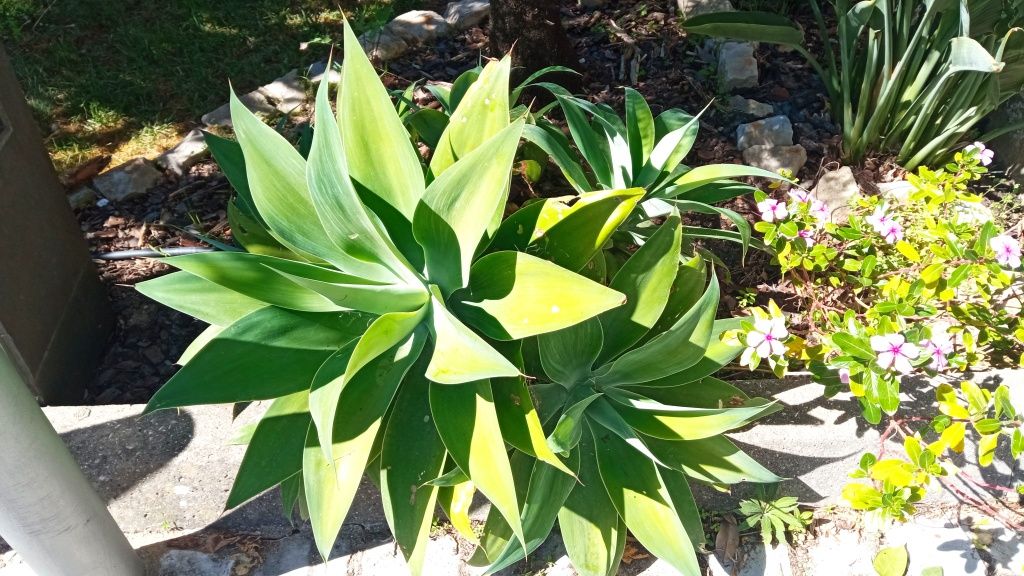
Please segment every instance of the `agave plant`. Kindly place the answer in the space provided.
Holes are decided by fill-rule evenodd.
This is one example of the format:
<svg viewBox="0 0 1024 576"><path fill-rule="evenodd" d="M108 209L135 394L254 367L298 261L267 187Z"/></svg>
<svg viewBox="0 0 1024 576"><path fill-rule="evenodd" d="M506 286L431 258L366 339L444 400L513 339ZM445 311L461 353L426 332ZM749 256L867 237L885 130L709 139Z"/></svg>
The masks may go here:
<svg viewBox="0 0 1024 576"><path fill-rule="evenodd" d="M695 551L703 545L703 529L687 479L721 486L742 481L773 482L780 480L721 435L776 409L769 401L751 398L730 384L711 376L741 351L721 341L719 334L738 325L738 319L715 320L720 286L698 256L679 264L682 230L678 214L672 214L610 279L610 287L627 295L627 304L569 328L540 335L524 342L522 353L540 417L549 432L546 443L563 458L574 474L569 476L545 462L517 453L510 459L522 510L525 547L500 511L491 509L473 561L489 565L488 574L504 568L531 552L545 540L557 521L573 567L583 576L617 574L627 530L648 550L687 576L700 574ZM469 526L464 504L472 494L474 483L464 475L450 474L442 479L447 496L442 503L455 526ZM502 228L522 228L513 215Z"/></svg>
<svg viewBox="0 0 1024 576"><path fill-rule="evenodd" d="M833 0L837 29L834 34L829 31L818 0L810 3L824 41L824 65L805 48L803 30L782 15L762 12L737 12L705 14L688 19L683 26L690 33L781 44L792 47L804 57L819 74L830 96L833 116L842 127L845 157L858 162L869 152L893 152L909 172L924 164L941 164L983 118L1024 87L1024 0L862 0ZM1022 126L1003 126L980 138L985 141Z"/></svg>
<svg viewBox="0 0 1024 576"><path fill-rule="evenodd" d="M138 285L143 294L212 324L186 352L181 370L150 400L148 411L192 405L272 400L264 416L247 435L248 446L226 506L233 507L279 484L289 510L299 501L310 516L318 549L327 558L365 471L379 477L385 512L394 534L414 573L419 573L439 488L427 483L452 465L465 472L525 547L522 509L505 441L512 436L529 439L518 448L571 478L569 465L549 449L510 345L505 342L563 329L621 305L624 294L539 257L512 250L487 250L505 209L511 170L524 122L509 122L508 58L488 64L461 99L426 171L387 93L351 31L345 27L345 59L335 115L324 82L318 91L312 145L307 159L232 95L231 108L237 143L217 139L214 151L225 164L239 194L232 207L243 248L165 259L178 272ZM618 224L613 219L572 236L584 243L563 248L588 261L604 242L600 235ZM498 399L516 392L521 401L510 405ZM595 209L579 208L594 221Z"/></svg>
<svg viewBox="0 0 1024 576"><path fill-rule="evenodd" d="M540 83L554 94L563 113L578 155L570 148L569 141L557 127L542 119L524 128L524 137L547 152L571 185L579 192L602 189L643 188L644 194L639 209L626 221L622 228L631 233L633 240L642 243L651 230L647 220L653 217L664 217L674 208L681 211L720 215L729 219L736 227L735 231L689 227L685 229L687 238L712 238L739 241L745 248L751 243L749 222L736 212L713 204L752 192L757 189L732 179L743 177L781 178L778 174L754 167L735 164L711 164L692 168L681 163L695 143L699 128L699 118L676 108L666 110L655 117L643 95L631 88L625 88L625 117L621 118L608 105L595 103L573 96L557 85Z"/></svg>

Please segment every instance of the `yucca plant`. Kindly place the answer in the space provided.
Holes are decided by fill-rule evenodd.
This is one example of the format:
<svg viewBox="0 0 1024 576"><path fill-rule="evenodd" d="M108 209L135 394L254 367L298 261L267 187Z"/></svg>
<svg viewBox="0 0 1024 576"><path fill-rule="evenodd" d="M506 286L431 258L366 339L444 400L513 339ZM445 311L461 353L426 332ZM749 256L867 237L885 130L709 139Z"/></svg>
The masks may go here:
<svg viewBox="0 0 1024 576"><path fill-rule="evenodd" d="M473 562L489 565L488 573L502 569L531 552L546 539L556 520L573 566L583 576L617 574L627 530L648 550L687 576L700 574L695 551L703 545L703 528L688 484L690 480L721 486L743 481L774 482L779 480L721 435L777 408L765 399L751 399L738 388L711 376L741 351L720 340L720 333L738 325L738 319L715 320L720 290L716 279L699 256L679 264L683 231L678 214L672 214L610 279L610 287L627 295L627 304L572 327L527 339L521 351L541 421L546 424L548 447L563 457L575 476L567 475L546 463L517 452L510 460L521 504L526 549L498 510L491 509ZM470 478L448 476L446 503L468 501L474 487ZM456 526L468 526L463 506L445 508ZM524 222L514 216L505 222L495 238L500 240L507 229L522 230ZM543 232L534 243L543 246ZM555 206L545 206L554 218Z"/></svg>
<svg viewBox="0 0 1024 576"><path fill-rule="evenodd" d="M737 12L706 14L687 19L683 27L689 32L727 38L782 44L796 49L819 74L830 96L832 112L843 133L844 155L848 161L858 162L868 153L880 152L895 153L899 162L910 172L923 164L940 164L969 137L969 132L1000 104L1024 88L1024 0L895 0L831 1L838 27L834 34L829 31L818 0L810 2L824 42L824 65L805 48L803 31L788 19L777 14L761 12ZM1024 125L1001 127L977 139L985 141Z"/></svg>
<svg viewBox="0 0 1024 576"><path fill-rule="evenodd" d="M348 28L336 116L331 109L325 82L317 93L314 137L308 159L232 96L231 105L238 150L226 141L218 141L220 156L241 153L244 171L234 173L238 213L246 212L249 228L240 240L250 251L222 251L163 260L181 271L138 285L143 294L213 324L187 352L182 369L151 399L148 411L189 405L274 400L247 440L248 447L227 503L231 508L278 484L289 508L299 499L308 511L319 550L328 556L365 470L378 474L387 518L413 572L419 573L438 489L424 483L442 474L447 462L462 469L525 543L520 507L504 436L527 434L529 455L567 472L569 467L548 448L528 395L499 413L497 399L521 387L520 368L500 343L565 328L622 304L625 295L533 255L507 250L484 251L505 210L511 167L524 123L509 121L508 58L488 64L458 105L426 172L385 89ZM579 256L588 260L605 240L594 236L590 253ZM598 235L614 221L591 232Z"/></svg>
<svg viewBox="0 0 1024 576"><path fill-rule="evenodd" d="M756 188L733 179L744 177L782 178L778 174L754 167L736 164L711 164L692 168L682 163L693 147L699 130L699 118L676 108L666 110L655 117L643 95L631 88L625 88L625 118L620 117L607 104L595 104L572 95L559 86L547 83L539 83L554 94L566 120L575 150L562 132L543 118L524 128L524 137L548 153L571 185L579 192L605 189L642 188L641 209L632 214L621 227L637 242L642 243L651 230L649 220L654 217L664 217L672 210L720 215L729 219L736 227L736 231L690 227L685 228L687 238L712 238L742 242L744 251L751 241L749 222L735 211L714 204L745 194L752 194Z"/></svg>

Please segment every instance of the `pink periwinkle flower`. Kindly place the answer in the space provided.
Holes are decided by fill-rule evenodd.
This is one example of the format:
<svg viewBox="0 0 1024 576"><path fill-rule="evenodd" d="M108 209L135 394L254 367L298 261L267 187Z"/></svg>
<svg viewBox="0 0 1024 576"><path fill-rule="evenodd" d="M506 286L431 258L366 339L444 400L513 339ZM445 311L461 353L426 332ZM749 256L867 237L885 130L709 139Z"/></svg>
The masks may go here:
<svg viewBox="0 0 1024 576"><path fill-rule="evenodd" d="M1015 269L1021 267L1021 247L1018 241L1005 233L990 239L989 244L990 248L995 252L995 258L1000 265L1010 269Z"/></svg>
<svg viewBox="0 0 1024 576"><path fill-rule="evenodd" d="M849 385L851 377L850 370L847 368L840 368L838 371L838 376L841 383L845 385Z"/></svg>
<svg viewBox="0 0 1024 576"><path fill-rule="evenodd" d="M994 158L994 151L986 147L984 143L980 142L974 142L974 143L965 147L964 152L974 152L976 156L983 166L987 166L991 164Z"/></svg>
<svg viewBox="0 0 1024 576"><path fill-rule="evenodd" d="M938 371L944 370L949 366L947 356L952 353L954 348L952 340L946 332L943 331L939 332L934 332L931 338L921 342L924 353L932 358L932 360L929 366Z"/></svg>
<svg viewBox="0 0 1024 576"><path fill-rule="evenodd" d="M810 214L816 219L823 224L830 219L831 213L826 204L819 200L813 200L811 203Z"/></svg>
<svg viewBox="0 0 1024 576"><path fill-rule="evenodd" d="M892 244L903 239L904 235L902 226L897 222L893 220L889 220L879 231L887 243Z"/></svg>
<svg viewBox="0 0 1024 576"><path fill-rule="evenodd" d="M808 248L814 245L814 241L813 232L810 230L799 230L797 236L797 237L802 238L805 242Z"/></svg>
<svg viewBox="0 0 1024 576"><path fill-rule="evenodd" d="M907 343L903 334L898 334L877 335L870 337L871 348L877 353L876 363L884 370L894 369L899 372L905 374L912 372L913 368L911 361L916 359L921 352L915 344Z"/></svg>
<svg viewBox="0 0 1024 576"><path fill-rule="evenodd" d="M811 194L807 191L802 189L795 189L788 192L791 199L799 203L810 203L812 200Z"/></svg>
<svg viewBox="0 0 1024 576"><path fill-rule="evenodd" d="M767 222L772 222L786 219L789 213L785 203L771 198L766 199L757 203L757 207L761 214L762 219Z"/></svg>

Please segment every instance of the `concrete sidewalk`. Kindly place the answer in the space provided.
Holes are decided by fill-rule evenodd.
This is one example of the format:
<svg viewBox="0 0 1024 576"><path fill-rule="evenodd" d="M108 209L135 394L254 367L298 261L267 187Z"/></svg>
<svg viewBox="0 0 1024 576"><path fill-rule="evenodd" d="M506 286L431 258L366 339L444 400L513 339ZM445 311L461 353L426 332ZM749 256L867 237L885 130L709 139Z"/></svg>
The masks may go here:
<svg viewBox="0 0 1024 576"><path fill-rule="evenodd" d="M236 416L230 406L199 407L140 416L143 406L49 407L44 410L133 543L150 562L153 574L249 574L256 576L323 574L401 574L404 565L392 544L376 489L367 482L354 504L328 569L313 548L307 524L294 525L282 516L276 490L225 513L222 508L245 448L229 444L239 428L259 416L266 404L256 403ZM846 398L822 399L820 386L809 382L770 380L739 383L752 396L775 397L785 408L746 430L730 435L750 454L778 474L789 478L780 489L782 494L798 496L805 504L839 504L838 493L863 452L879 450L879 433L861 420L855 401ZM428 553L427 564L436 575L479 573L461 562L472 553L468 545L439 530ZM546 569L561 575L560 566L568 567L556 536L510 574ZM1001 465L980 471L970 464L975 456L967 453L960 464L970 474L989 483L1007 485L1022 478L1022 470ZM695 494L702 508L722 511L734 508L740 496L752 489L741 485L730 495L695 485ZM935 487L924 508L942 513L958 506L953 495ZM655 575L672 573L660 563L638 558L623 573ZM904 397L904 415L924 415L931 394L923 391L920 399ZM0 576L27 574L12 552L0 555ZM487 512L481 505L474 512L481 521ZM889 442L886 450L901 451L898 446ZM1006 562L1017 562L1011 553Z"/></svg>

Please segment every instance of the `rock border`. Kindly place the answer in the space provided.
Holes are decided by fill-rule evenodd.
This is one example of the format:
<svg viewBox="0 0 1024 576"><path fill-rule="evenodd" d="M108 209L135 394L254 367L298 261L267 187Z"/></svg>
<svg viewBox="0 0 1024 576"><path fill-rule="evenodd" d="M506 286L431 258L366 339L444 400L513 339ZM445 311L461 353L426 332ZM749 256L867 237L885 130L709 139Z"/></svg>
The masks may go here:
<svg viewBox="0 0 1024 576"><path fill-rule="evenodd" d="M200 129L193 129L177 144L152 160L139 156L105 172L69 194L68 201L73 209L81 209L96 203L104 206L144 195L166 176L181 178L194 165L205 158L209 152ZM414 46L426 44L478 25L490 15L490 0L456 0L447 4L444 16L430 10L412 10L397 16L381 29L365 33L358 39L372 61L378 64L397 58ZM326 75L329 82L337 82L340 78L336 70L327 71L328 61L317 61L302 70L296 68L269 83L241 96L240 100L254 113L266 115L278 113L290 114L311 102L309 87L320 83ZM226 103L201 116L200 121L205 129L231 127L230 104Z"/></svg>

